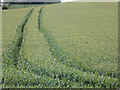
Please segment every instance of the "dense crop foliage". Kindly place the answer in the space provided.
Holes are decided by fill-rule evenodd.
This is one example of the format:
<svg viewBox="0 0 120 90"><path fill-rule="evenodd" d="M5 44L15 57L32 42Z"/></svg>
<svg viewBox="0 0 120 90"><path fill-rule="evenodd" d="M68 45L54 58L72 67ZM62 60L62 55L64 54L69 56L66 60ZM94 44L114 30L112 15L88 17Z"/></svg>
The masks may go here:
<svg viewBox="0 0 120 90"><path fill-rule="evenodd" d="M83 88L92 87L101 88L99 87L106 88L115 88L118 86L117 73L118 75L117 68L117 46L117 3L64 3L66 4L46 5L42 6L32 9L28 8L25 15L24 9L17 9L23 11L20 17L21 23L15 25L16 28L13 28L13 31L7 36L11 39L7 39L6 35L2 41L7 42L2 45L8 48L8 42L13 41L10 45L11 46L8 51L4 51L3 58L4 59L3 64L3 87L62 87L78 87ZM7 33L8 29L4 28ZM12 22L12 19L8 23ZM13 35L11 38L9 35ZM5 13L10 12L9 10Z"/></svg>
<svg viewBox="0 0 120 90"><path fill-rule="evenodd" d="M117 30L117 4L115 3L65 3L67 4L58 5L48 6L43 9L42 16L42 25L45 30L44 31L45 34L52 52L59 62L62 62L63 64L73 68L76 69L86 72L90 72L102 76L108 76L112 78L117 78L117 66L118 58L117 60L118 55L117 48L118 50L118 46L117 39L118 41Z"/></svg>
<svg viewBox="0 0 120 90"><path fill-rule="evenodd" d="M55 46L59 48L55 50L54 48L53 53L58 52L63 54L63 57L67 57L71 60L66 59L66 62L64 58L65 64L68 64L73 67L81 70L90 72L99 73L102 75L107 75L111 77L116 77L117 75L117 63L118 59L117 58L118 54L117 49L118 49L118 45L117 40L118 42L117 27L117 4L115 3L67 3L66 4L49 6L44 8L42 20L43 20L43 26L46 30L58 44L58 45ZM59 58L59 54L54 55Z"/></svg>

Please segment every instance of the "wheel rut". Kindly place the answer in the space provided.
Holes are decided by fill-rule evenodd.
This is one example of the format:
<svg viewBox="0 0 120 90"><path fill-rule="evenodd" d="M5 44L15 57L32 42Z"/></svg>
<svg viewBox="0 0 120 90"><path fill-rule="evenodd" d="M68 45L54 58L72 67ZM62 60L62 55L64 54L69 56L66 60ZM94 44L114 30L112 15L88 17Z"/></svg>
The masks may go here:
<svg viewBox="0 0 120 90"><path fill-rule="evenodd" d="M25 29L24 29L26 24L30 17L34 9L31 9L23 19L23 21L18 27L16 31L15 39L11 45L9 45L9 50L8 51L3 53L3 56L2 54L4 61L2 62L8 65L12 65L16 67L17 67L19 53L21 48L22 42L24 35L23 34Z"/></svg>

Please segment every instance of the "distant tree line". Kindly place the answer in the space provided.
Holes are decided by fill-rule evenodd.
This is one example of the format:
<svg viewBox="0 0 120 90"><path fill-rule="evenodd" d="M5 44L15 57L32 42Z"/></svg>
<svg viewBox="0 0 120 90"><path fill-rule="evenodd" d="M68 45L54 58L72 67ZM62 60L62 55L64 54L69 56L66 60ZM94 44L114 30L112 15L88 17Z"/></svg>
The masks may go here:
<svg viewBox="0 0 120 90"><path fill-rule="evenodd" d="M9 3L4 3L2 6L3 11L4 10L8 9L11 4Z"/></svg>
<svg viewBox="0 0 120 90"><path fill-rule="evenodd" d="M2 6L2 10L6 10L7 9L13 4L52 4L61 3L61 1L59 2L4 2Z"/></svg>
<svg viewBox="0 0 120 90"><path fill-rule="evenodd" d="M8 2L11 4L50 4L61 3L61 1L59 2Z"/></svg>

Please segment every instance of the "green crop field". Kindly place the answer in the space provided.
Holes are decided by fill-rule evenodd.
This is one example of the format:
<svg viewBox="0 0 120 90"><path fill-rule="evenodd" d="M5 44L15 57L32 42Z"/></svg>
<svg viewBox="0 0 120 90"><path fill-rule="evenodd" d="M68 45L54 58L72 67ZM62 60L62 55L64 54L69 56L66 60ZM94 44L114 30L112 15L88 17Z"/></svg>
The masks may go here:
<svg viewBox="0 0 120 90"><path fill-rule="evenodd" d="M117 28L118 12L118 3L62 3L60 4L46 5L42 5L35 7L24 8L3 10L3 22L2 37L3 45L2 43L3 55L2 53L3 59L3 80L2 78L3 87L12 87L14 88L19 87L24 88L22 87L39 88L70 88L68 87L77 88L117 88L119 84L117 79L118 75L118 32Z"/></svg>

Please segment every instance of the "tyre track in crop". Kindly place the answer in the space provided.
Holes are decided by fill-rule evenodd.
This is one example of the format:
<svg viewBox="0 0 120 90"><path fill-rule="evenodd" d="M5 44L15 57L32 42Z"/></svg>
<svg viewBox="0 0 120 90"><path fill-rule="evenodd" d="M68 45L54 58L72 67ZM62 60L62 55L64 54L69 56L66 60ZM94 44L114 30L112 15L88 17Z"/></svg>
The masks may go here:
<svg viewBox="0 0 120 90"><path fill-rule="evenodd" d="M21 56L20 51L22 48L21 48L23 44L23 39L24 39L26 35L25 36L26 30L25 31L26 27L26 24L30 17L33 11L33 8L27 15L25 18L24 22L18 27L17 32L16 38L14 42L14 46L11 47L15 47L10 49L12 49L12 53L11 51L12 54L8 53L6 53L11 55L8 55L13 57L11 58L10 59L10 60L13 59L15 60L11 62L15 62L8 65L10 66L11 65L16 67L14 68L15 67L11 67L16 70L18 70L22 73L24 73L24 71L28 71L26 72L31 73L35 75L35 77L39 80L34 81L34 83L32 82L28 84L31 85L33 84L34 85L39 85L39 83L44 83L45 86L44 87L51 85L54 83L56 83L53 85L59 85L59 83L61 87L67 85L66 82L62 81L59 81L59 79L52 78L54 79L52 80L51 81L52 77L51 76L50 78L48 72L43 69L40 69L43 67L39 67L35 68L37 67L31 63L29 64L25 58ZM49 80L45 80L47 79L42 80L41 81L39 77L40 75L44 75L48 76L48 79L51 79ZM5 82L3 77L3 82L5 85L9 85L10 81L7 82L5 79ZM21 62L22 62L22 66L23 67L19 67L20 62L19 64L18 61ZM14 79L10 82L14 81L13 82L16 82L15 85L16 86L17 81L18 82L15 78L15 81ZM27 80L28 79L28 81L29 82L29 79L27 78L25 79L24 79L24 76L23 78L24 80ZM23 62L21 60L22 59L26 62ZM40 72L39 75L38 74L37 76L38 72ZM18 78L19 76L21 74L18 74ZM19 83L17 84L21 84L19 81ZM23 86L25 83L22 84ZM8 64L10 62L9 60ZM6 68L5 72L7 70ZM39 70L37 69L40 68ZM15 74L17 74L16 72ZM19 78L17 79L19 80ZM23 80L22 82L24 82ZM13 56L12 55L13 53ZM13 76L13 73L12 74ZM6 77L5 78L6 80Z"/></svg>
<svg viewBox="0 0 120 90"><path fill-rule="evenodd" d="M8 67L11 66L14 68L18 69L17 65L18 63L19 53L21 48L23 37L24 30L25 26L31 15L34 9L31 9L26 15L23 19L23 21L18 27L16 31L15 39L12 44L10 44L8 48L10 49L2 54L3 60L3 76L6 76L6 73L5 72ZM5 84L5 79L8 77L3 78L5 77L2 78L2 83Z"/></svg>
<svg viewBox="0 0 120 90"><path fill-rule="evenodd" d="M54 70L49 70L44 67L44 64L38 64L37 65L31 61L30 61L30 59L28 60L29 57L27 57L24 50L26 50L26 48L25 47L29 47L25 45L29 45L27 43L31 42L34 43L34 46L38 45L38 46L41 46L43 44L43 45L45 45L44 39L43 42L41 42L42 39L39 39L39 38L43 38L43 36L41 36L39 37L40 32L39 31L37 26L38 26L38 12L39 12L39 10L41 7L38 8L35 8L35 10L33 11L33 13L32 13L31 18L29 19L28 23L26 24L25 31L24 31L25 33L24 33L24 39L23 39L22 47L20 51L20 58L19 58L19 64L18 64L18 68L24 71L26 71L42 77L48 77L48 78L51 78L53 80L57 79L58 81L55 83L54 84L57 84L60 85L60 87L68 87L66 85L69 85L70 86L69 84L69 81L68 80L67 81L63 79L63 78L65 78L65 76L63 77L63 74L58 72L57 70L55 71ZM33 47L32 52L34 52L34 49L35 49L35 51L37 52L37 50L39 51L40 50L42 49L38 47L39 49L36 48L36 49ZM35 38L37 39L37 41L40 40L40 42L36 42L36 41L34 42ZM31 38L30 36L32 35L35 35L34 39L33 37ZM75 82L72 82L70 83L71 85L75 84ZM76 83L77 87L80 86L78 83ZM42 53L40 53L38 51L39 55L42 55ZM36 54L35 57L32 59L31 60L34 60L36 56L37 57ZM50 52L48 48L47 51ZM34 27L32 29L30 27ZM46 49L48 46L46 45ZM39 43L42 43L42 44L39 44ZM44 85L46 82L44 82ZM27 48L28 50L29 48ZM61 82L59 83L59 81ZM36 62L39 63L39 62ZM32 32L34 32L32 33ZM24 41L26 41L24 42ZM30 38L29 37L30 37ZM37 38L38 38L38 39ZM32 48L32 47L31 47ZM43 47L44 48L44 47ZM48 55L48 54L47 54ZM33 55L34 56L34 55ZM43 55L44 56L44 55ZM51 58L52 59L52 58ZM68 74L67 74L68 75ZM70 75L69 75L70 76ZM62 77L62 78L61 77ZM61 79L62 79L62 80ZM49 82L49 81L48 81ZM37 82L36 82L37 83ZM39 82L40 83L40 82ZM53 83L53 82L52 82Z"/></svg>
<svg viewBox="0 0 120 90"><path fill-rule="evenodd" d="M48 46L53 58L57 60L62 64L69 67L74 70L80 71L81 74L81 72L83 73L87 73L85 74L89 76L90 74L96 76L97 76L95 80L92 81L92 79L88 80L83 80L83 83L87 85L88 84L93 86L93 88L95 84L96 86L97 84L96 80L98 80L98 87L100 82L105 82L107 81L107 78L105 81L105 79L102 81L100 80L101 76L105 78L109 77L107 75L104 77L105 76L98 74L100 73L95 73L94 71L87 68L85 68L82 66L77 66L77 63L73 61L74 59L72 61L72 58L66 56L68 55L63 51L62 50L58 44L52 36L52 35L49 34L49 32L47 32L46 28L42 26L41 22L42 23L41 19L42 19L41 15L42 17L42 11L44 7L44 6L40 9L38 19L38 28L39 30L43 35L45 39L48 44ZM103 87L107 87L107 86L109 87L109 85L108 86L107 83L105 84L107 85L100 86ZM80 79L77 81L78 80L74 81L80 83L81 81ZM112 87L113 87L117 85L118 84L114 84L113 86L110 85L111 88ZM81 78L81 75L80 77L78 76L79 77L74 77L75 78ZM83 75L82 79L83 78L85 79ZM109 80L108 80L108 84L109 84ZM74 76L74 75L75 74L71 75ZM111 79L113 79L112 77ZM72 78L73 79L73 76Z"/></svg>
<svg viewBox="0 0 120 90"><path fill-rule="evenodd" d="M19 52L21 48L23 37L24 30L25 26L31 15L34 9L31 9L23 19L23 21L18 27L16 31L15 39L11 45L9 46L9 50L8 51L3 53L3 59L4 59L3 63L6 65L7 64L8 65L12 65L16 67L17 67L18 60Z"/></svg>

